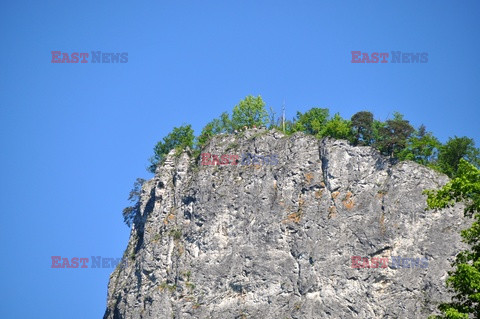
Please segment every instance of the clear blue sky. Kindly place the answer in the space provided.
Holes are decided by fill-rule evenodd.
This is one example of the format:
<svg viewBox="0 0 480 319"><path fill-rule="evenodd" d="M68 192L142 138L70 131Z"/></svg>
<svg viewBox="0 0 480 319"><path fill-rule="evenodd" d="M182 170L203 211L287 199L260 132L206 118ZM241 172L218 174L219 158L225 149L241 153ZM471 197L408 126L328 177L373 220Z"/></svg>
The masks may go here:
<svg viewBox="0 0 480 319"><path fill-rule="evenodd" d="M1 1L0 10L0 143L2 222L0 232L3 254L0 270L2 277L0 318L101 318L105 309L108 277L112 269L51 269L51 256L76 257L121 257L128 240L129 230L123 223L121 212L135 178L151 176L145 169L155 143L176 126L190 122L198 135L204 124L224 111L228 111L248 94L259 95L279 112L285 99L288 117L315 106L328 108L348 118L357 111L368 109L383 121L395 111L399 111L416 126L423 124L443 141L453 135L474 137L479 145L480 67L479 60L480 2L476 1L215 1ZM429 61L424 64L352 64L350 52L356 50L371 52L429 52ZM128 64L51 64L51 50L65 52L128 52Z"/></svg>

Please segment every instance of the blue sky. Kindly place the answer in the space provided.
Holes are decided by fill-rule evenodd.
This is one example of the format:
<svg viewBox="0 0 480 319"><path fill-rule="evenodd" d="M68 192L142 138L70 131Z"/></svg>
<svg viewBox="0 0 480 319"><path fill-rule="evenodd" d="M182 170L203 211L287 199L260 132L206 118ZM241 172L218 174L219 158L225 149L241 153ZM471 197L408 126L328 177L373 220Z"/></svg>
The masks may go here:
<svg viewBox="0 0 480 319"><path fill-rule="evenodd" d="M121 212L136 177L151 178L146 169L153 146L175 126L191 122L197 134L208 121L234 106L248 94L259 95L279 113L284 100L289 118L312 107L327 107L347 118L361 110L368 109L383 121L398 110L416 126L423 124L442 141L453 135L473 137L479 145L480 66L478 62L480 19L480 2L476 1L257 1L20 1L3 1L0 5L0 34L2 42L0 53L0 155L2 216L0 236L4 251L0 269L2 276L0 318L100 318L105 310L108 277L112 269L51 269L51 256L74 257L121 257L128 240L129 230L123 223ZM51 64L51 51L74 52L128 52L128 64ZM352 64L350 51L368 52L428 52L428 64Z"/></svg>

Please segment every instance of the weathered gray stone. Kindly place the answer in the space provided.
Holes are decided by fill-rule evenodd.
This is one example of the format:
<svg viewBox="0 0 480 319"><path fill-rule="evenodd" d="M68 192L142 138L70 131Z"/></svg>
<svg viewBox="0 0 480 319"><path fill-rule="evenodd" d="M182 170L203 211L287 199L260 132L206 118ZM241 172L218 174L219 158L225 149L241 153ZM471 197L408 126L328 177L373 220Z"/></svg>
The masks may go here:
<svg viewBox="0 0 480 319"><path fill-rule="evenodd" d="M216 136L203 151L215 154L239 154L248 152L261 155L276 154L279 161L278 165L242 166L238 165L202 166L185 151L178 159L171 153L152 179L144 184L141 199L141 213L136 218L125 256L130 262L126 268L119 267L112 273L108 289L107 309L104 318L316 318L423 318L437 308L437 303L448 297L444 282L454 256L462 247L459 231L467 226L460 206L440 211L426 211L424 189L440 187L448 181L447 177L413 162L392 163L371 147L354 147L341 140L325 139L320 141L310 136L299 134L287 137L277 131L249 130L241 134ZM352 269L351 256L390 258L395 256L428 258L428 268L392 268Z"/></svg>

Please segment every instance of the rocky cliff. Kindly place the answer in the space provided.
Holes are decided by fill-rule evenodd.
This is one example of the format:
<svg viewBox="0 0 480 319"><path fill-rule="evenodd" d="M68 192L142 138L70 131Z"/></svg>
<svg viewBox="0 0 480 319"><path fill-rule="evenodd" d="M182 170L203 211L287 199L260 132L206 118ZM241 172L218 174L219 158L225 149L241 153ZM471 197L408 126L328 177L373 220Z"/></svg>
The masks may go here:
<svg viewBox="0 0 480 319"><path fill-rule="evenodd" d="M434 310L439 302L448 297L444 282L454 256L463 247L458 231L466 227L461 207L437 211L427 211L423 189L441 187L448 177L412 162L393 163L370 147L353 147L344 141L328 139L320 140L300 134L288 137L276 131L249 130L241 134L216 136L203 151L213 154L242 154L277 155L278 163L274 165L234 165L204 166L185 152L177 158L171 153L152 179L143 185L140 212L136 218L124 257L129 260L125 267L119 266L112 274L109 282L107 308L104 318L320 318L423 318ZM373 266L352 268L352 256L364 257L371 262L374 258L388 258L387 268ZM418 266L412 261L399 267L392 264L393 258L398 256L406 258L426 258L428 265Z"/></svg>

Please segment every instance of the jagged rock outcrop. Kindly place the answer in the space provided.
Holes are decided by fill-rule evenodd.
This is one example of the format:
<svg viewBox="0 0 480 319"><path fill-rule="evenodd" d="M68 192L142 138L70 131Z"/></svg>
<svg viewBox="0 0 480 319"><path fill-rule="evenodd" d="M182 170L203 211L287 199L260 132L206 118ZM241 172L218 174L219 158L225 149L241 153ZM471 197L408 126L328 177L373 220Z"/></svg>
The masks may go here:
<svg viewBox="0 0 480 319"><path fill-rule="evenodd" d="M204 151L217 155L249 153L264 155L275 154L280 162L276 165L243 166L239 165L203 166L186 151L179 157L170 154L153 179L145 183L142 190L140 214L136 218L124 257L128 259L127 267L118 267L112 274L109 282L107 308L104 318L223 318L423 318L435 310L438 302L446 299L445 277L455 255L462 247L459 231L467 226L460 206L440 211L426 211L424 189L437 188L447 182L447 177L413 162L392 163L371 147L354 147L341 140L325 139L320 141L310 136L298 134L288 137L278 132L249 130L237 135L221 135L214 138ZM374 268L354 269L351 265L351 256L390 258L395 256L428 258L428 268Z"/></svg>

